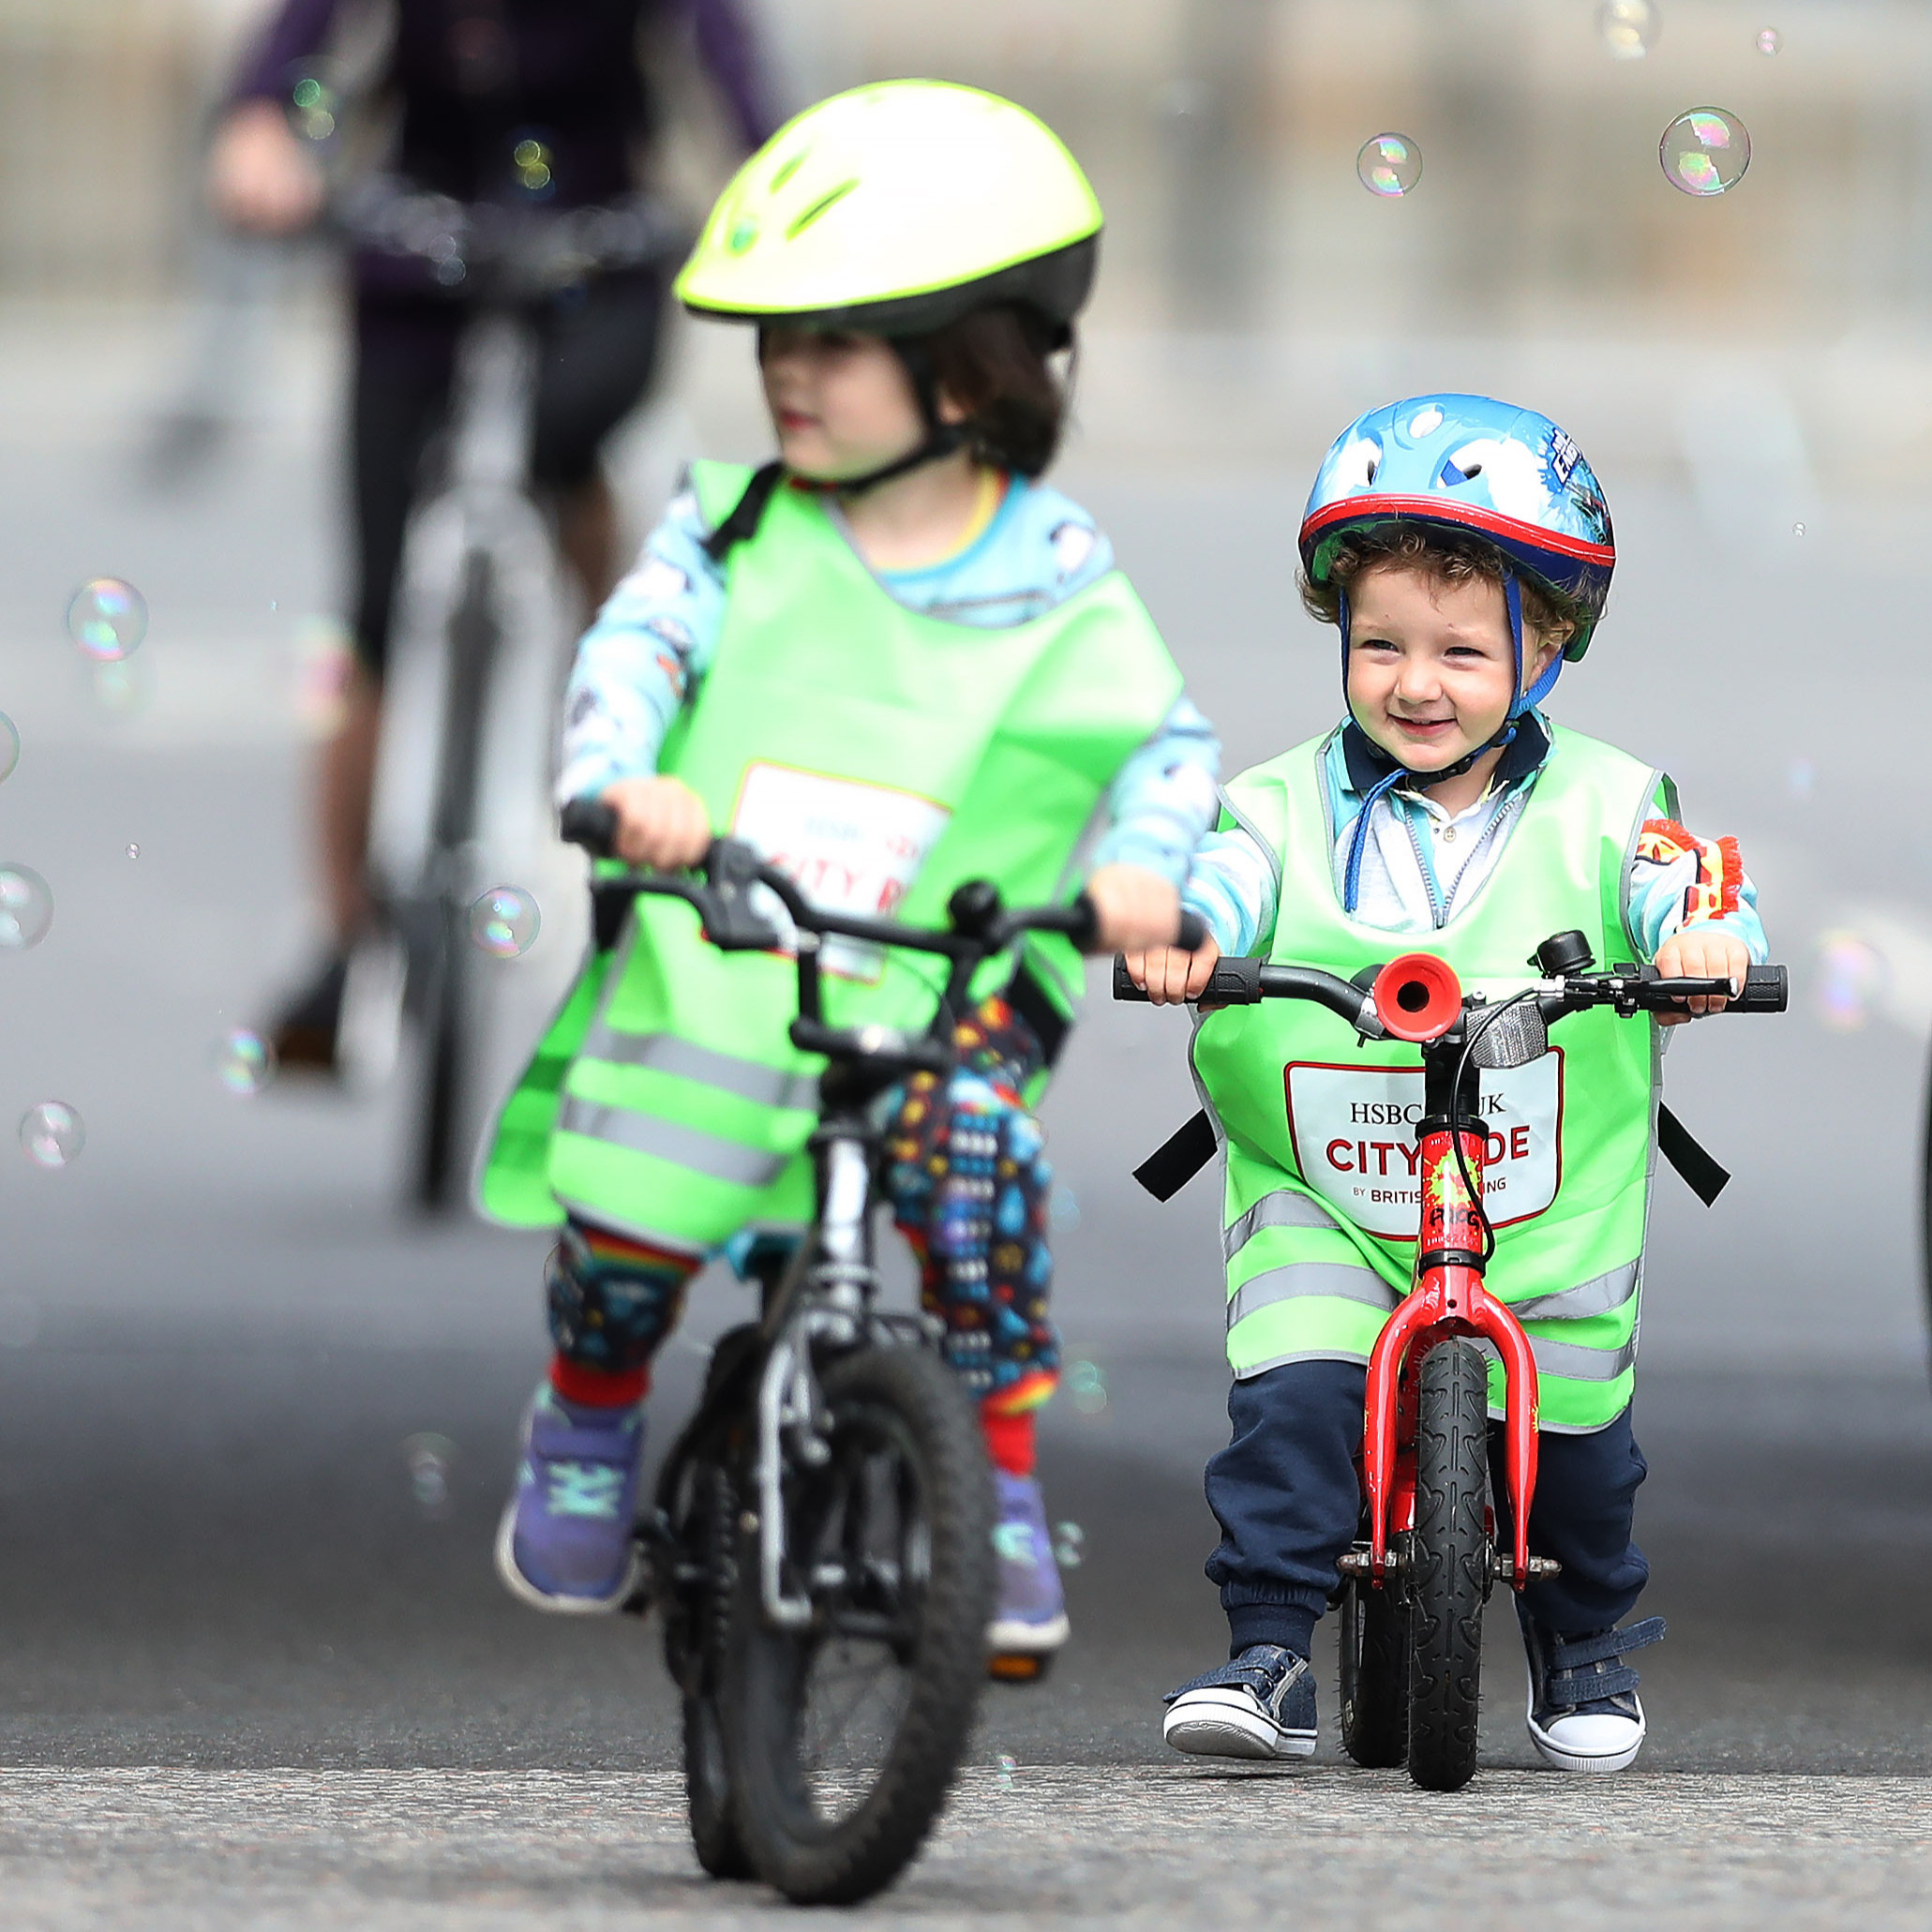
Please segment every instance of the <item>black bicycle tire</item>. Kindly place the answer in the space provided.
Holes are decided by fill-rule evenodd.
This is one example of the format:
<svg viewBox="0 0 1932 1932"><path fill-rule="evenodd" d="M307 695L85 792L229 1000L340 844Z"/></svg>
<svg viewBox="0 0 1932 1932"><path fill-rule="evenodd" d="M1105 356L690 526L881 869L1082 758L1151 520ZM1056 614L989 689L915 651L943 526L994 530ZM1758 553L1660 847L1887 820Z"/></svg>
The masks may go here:
<svg viewBox="0 0 1932 1932"><path fill-rule="evenodd" d="M697 1862L710 1876L722 1880L744 1880L755 1875L738 1823L737 1804L721 1702L723 1665L728 1640L729 1617L736 1611L735 1567L737 1504L732 1483L725 1471L713 1463L696 1472L702 1518L698 1530L706 1586L695 1608L696 1628L682 1687L682 1754L688 1820Z"/></svg>
<svg viewBox="0 0 1932 1932"><path fill-rule="evenodd" d="M1927 1369L1932 1373L1932 1074L1927 1075L1925 1098L1922 1112L1922 1134L1920 1151L1920 1197L1919 1201L1921 1284L1927 1320Z"/></svg>
<svg viewBox="0 0 1932 1932"><path fill-rule="evenodd" d="M484 711L499 635L491 614L490 559L474 550L464 559L461 589L448 617L448 660L431 836L442 863L431 868L440 876L427 996L422 1004L423 1064L416 1111L417 1135L414 1194L417 1207L431 1214L452 1206L466 1177L463 1168L466 1042L473 971L462 883L457 876L461 856L474 831Z"/></svg>
<svg viewBox="0 0 1932 1932"><path fill-rule="evenodd" d="M1409 1616L1409 1770L1414 1782L1427 1790L1454 1790L1465 1786L1475 1771L1479 1717L1482 1615L1488 1582L1487 1493L1487 1370L1482 1356L1469 1342L1458 1340L1439 1343L1425 1355L1418 1379L1415 1521L1405 1581Z"/></svg>
<svg viewBox="0 0 1932 1932"><path fill-rule="evenodd" d="M1364 1579L1352 1577L1344 1583L1339 1621L1340 1737L1350 1760L1366 1768L1391 1768L1403 1764L1408 1748L1408 1627L1404 1607L1393 1580L1377 1591Z"/></svg>
<svg viewBox="0 0 1932 1932"><path fill-rule="evenodd" d="M798 1778L796 1683L800 1640L767 1625L758 1599L755 1535L747 1533L727 1657L726 1705L741 1829L756 1873L797 1904L850 1904L869 1897L891 1882L915 1856L943 1805L970 1737L985 1674L984 1634L996 1595L993 1487L979 1425L956 1375L934 1355L915 1347L860 1350L828 1368L821 1385L834 1430L888 1416L913 1449L930 1551L929 1580L915 1644L908 1701L871 1789L846 1817L829 1825L814 1818Z"/></svg>

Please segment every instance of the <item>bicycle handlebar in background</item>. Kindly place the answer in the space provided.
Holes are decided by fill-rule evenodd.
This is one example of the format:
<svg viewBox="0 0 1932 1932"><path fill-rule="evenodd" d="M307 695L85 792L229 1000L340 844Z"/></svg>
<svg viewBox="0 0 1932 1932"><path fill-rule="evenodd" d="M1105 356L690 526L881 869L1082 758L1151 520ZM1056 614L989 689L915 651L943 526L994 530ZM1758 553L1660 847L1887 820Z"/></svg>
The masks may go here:
<svg viewBox="0 0 1932 1932"><path fill-rule="evenodd" d="M1025 932L1059 932L1083 951L1091 951L1097 936L1097 911L1084 891L1068 906L1036 908L1016 913L1003 912L996 891L981 880L962 885L949 900L950 932L831 913L811 906L786 875L757 861L747 846L716 839L703 863L712 877L711 889L679 884L666 876L650 889L686 897L702 910L718 887L762 882L779 896L798 927L823 936L843 936L959 958L969 950L984 956L1002 951ZM564 805L560 819L561 837L601 858L610 858L619 822L615 809L598 800L581 797ZM1178 942L1183 950L1195 951L1206 937L1206 924L1195 913L1180 914ZM722 939L713 932L713 940L730 950L747 941ZM721 881L715 875L721 862L728 876ZM775 943L775 934L762 943Z"/></svg>

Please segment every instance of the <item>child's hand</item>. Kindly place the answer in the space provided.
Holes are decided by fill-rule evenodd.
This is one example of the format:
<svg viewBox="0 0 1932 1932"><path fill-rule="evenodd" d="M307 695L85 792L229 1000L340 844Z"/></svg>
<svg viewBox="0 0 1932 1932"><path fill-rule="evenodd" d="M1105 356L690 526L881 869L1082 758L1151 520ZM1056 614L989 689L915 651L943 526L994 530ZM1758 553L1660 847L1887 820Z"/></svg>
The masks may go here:
<svg viewBox="0 0 1932 1932"><path fill-rule="evenodd" d="M705 802L687 786L676 777L653 776L622 780L605 788L600 800L618 815L618 828L614 843L615 855L634 866L675 870L696 865L704 857L713 839Z"/></svg>
<svg viewBox="0 0 1932 1932"><path fill-rule="evenodd" d="M1129 864L1113 864L1099 868L1086 880L1085 890L1098 915L1097 952L1108 952L1171 945L1176 932L1180 906L1178 890L1161 876L1144 867Z"/></svg>
<svg viewBox="0 0 1932 1932"><path fill-rule="evenodd" d="M1199 951L1191 953L1169 946L1125 953L1126 967L1134 983L1147 993L1150 1003L1157 1006L1196 999L1206 985L1221 954L1212 936L1205 939Z"/></svg>
<svg viewBox="0 0 1932 1932"><path fill-rule="evenodd" d="M1729 980L1741 990L1751 960L1744 941L1727 932L1706 926L1692 926L1668 939L1657 952L1655 963L1662 978L1717 978ZM1655 1015L1666 1026L1683 1024L1694 1015L1722 1011L1728 1003L1723 996L1690 998L1678 1010Z"/></svg>

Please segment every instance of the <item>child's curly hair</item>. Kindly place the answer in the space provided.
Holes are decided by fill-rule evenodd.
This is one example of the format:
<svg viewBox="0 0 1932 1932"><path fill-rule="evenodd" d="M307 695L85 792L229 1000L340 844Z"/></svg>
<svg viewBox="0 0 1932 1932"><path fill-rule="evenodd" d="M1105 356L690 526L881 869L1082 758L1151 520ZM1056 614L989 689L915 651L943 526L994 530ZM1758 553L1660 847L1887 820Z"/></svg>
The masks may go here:
<svg viewBox="0 0 1932 1932"><path fill-rule="evenodd" d="M1501 550L1480 536L1398 522L1352 532L1340 538L1325 581L1315 582L1304 572L1296 579L1304 607L1321 622L1339 624L1340 594L1365 572L1379 567L1403 568L1425 575L1434 586L1459 585L1479 579L1501 587L1513 568ZM1525 624L1542 637L1565 643L1576 636L1585 617L1580 604L1517 570Z"/></svg>

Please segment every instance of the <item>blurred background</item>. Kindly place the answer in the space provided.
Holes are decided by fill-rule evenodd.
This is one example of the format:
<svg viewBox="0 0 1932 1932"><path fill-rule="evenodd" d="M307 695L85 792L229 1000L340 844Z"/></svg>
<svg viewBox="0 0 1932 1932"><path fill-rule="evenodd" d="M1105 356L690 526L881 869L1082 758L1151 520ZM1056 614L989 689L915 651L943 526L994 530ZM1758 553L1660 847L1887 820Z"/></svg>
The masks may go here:
<svg viewBox="0 0 1932 1932"><path fill-rule="evenodd" d="M1657 1762L1924 1767L1932 1454L1918 1250L1924 1063L1932 1024L1932 828L1925 806L1925 519L1932 509L1932 14L1878 0L987 0L951 9L876 0L764 0L769 84L791 107L860 79L921 72L992 86L1044 113L1089 169L1109 214L1101 284L1081 352L1077 429L1056 480L1099 513L1239 770L1335 719L1335 640L1298 612L1293 532L1319 456L1355 413L1407 391L1474 388L1543 409L1578 438L1610 496L1622 557L1609 620L1553 709L1671 771L1693 827L1737 835L1797 996L1786 1020L1701 1026L1671 1046L1672 1105L1737 1177L1711 1212L1664 1175L1654 1211L1638 1420L1656 1470L1639 1516L1673 1640L1645 1670ZM0 860L41 876L54 909L41 943L0 952L0 1127L58 1101L85 1138L60 1164L0 1150L0 1753L97 1760L660 1761L666 1742L654 1662L632 1627L558 1628L502 1599L487 1561L517 1409L541 1366L540 1242L401 1209L405 1077L351 1097L238 1074L224 1036L261 1024L321 932L306 822L314 740L329 728L341 650L344 301L330 248L224 235L202 191L210 125L263 9L255 0L0 0L0 701L22 744L0 795ZM1071 1589L1079 1642L1042 1694L995 1694L988 1752L1149 1757L1160 1693L1219 1654L1198 1466L1224 1430L1212 1184L1156 1209L1126 1171L1191 1109L1178 1021L1096 1003L1046 1113L1058 1169L1062 1325L1081 1375L1048 1424L1049 1497L1085 1534ZM664 385L607 452L635 543L691 454L758 459L767 447L741 333L678 324ZM554 848L502 855L543 918L527 953L496 963L488 1080L505 1079L580 955L579 866ZM726 119L690 49L666 34L661 186L696 213L731 162ZM1658 162L1664 129L1694 107L1725 109L1749 133L1749 171L1722 195L1678 192ZM101 576L136 585L150 613L141 648L103 666L68 639L67 600ZM744 1291L709 1282L662 1380L665 1424ZM1421 172L1400 196L1370 191L1357 153L1394 134ZM353 8L339 71L379 56L382 7ZM381 156L344 83L343 166ZM1507 1663L1490 1748L1522 1758Z"/></svg>

